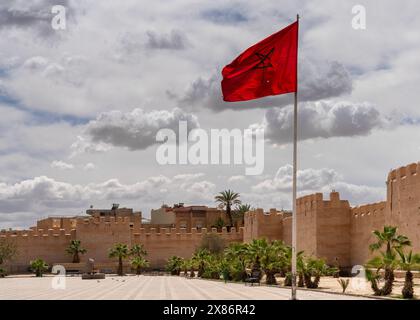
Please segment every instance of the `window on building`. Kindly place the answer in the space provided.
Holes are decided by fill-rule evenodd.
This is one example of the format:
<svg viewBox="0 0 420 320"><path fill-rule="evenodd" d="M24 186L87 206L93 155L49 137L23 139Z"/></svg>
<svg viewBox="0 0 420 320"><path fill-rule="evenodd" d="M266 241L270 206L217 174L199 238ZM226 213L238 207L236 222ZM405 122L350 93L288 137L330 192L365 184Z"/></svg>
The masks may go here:
<svg viewBox="0 0 420 320"><path fill-rule="evenodd" d="M53 219L53 228L60 228L60 220L58 219Z"/></svg>

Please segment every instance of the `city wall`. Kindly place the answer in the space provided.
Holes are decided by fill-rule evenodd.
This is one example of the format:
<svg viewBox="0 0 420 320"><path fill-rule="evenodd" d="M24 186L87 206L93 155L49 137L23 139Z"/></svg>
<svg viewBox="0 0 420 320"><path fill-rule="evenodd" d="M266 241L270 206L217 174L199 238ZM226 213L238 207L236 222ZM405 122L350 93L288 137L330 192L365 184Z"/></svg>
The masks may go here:
<svg viewBox="0 0 420 320"><path fill-rule="evenodd" d="M12 270L26 271L30 260L40 257L50 264L71 262L71 257L65 251L72 239L81 240L82 246L88 253L82 256L82 261L93 257L97 263L108 264L116 261L108 258L108 251L115 243L125 243L130 246L137 244L143 244L148 252L148 258L153 268L162 268L169 257L173 255L184 257L190 257L199 245L204 234L208 232L217 233L228 242L249 242L253 239L264 238L271 240L281 240L290 245L292 240L292 218L290 214L272 208L267 214L261 209L245 213L244 227L237 230L233 229L228 233L224 227L220 233L216 229L204 228L199 231L195 228L185 229L176 229L163 225L141 225L141 215L133 219L127 216L121 217L101 217L79 218L75 221L71 220L42 220L34 227L29 230L0 232L0 237L10 239L17 244L19 254L10 265ZM388 176L386 201L351 208L347 200L341 200L338 192L331 192L329 199L324 199L323 194L317 193L299 198L297 202L297 250L304 250L306 254L324 258L329 264L348 267L364 263L373 256L368 246L375 241L372 231L382 229L384 225L398 226L398 233L408 236L412 242L414 252L420 252L420 163L415 163L391 171ZM42 228L46 226L54 226L50 229Z"/></svg>
<svg viewBox="0 0 420 320"><path fill-rule="evenodd" d="M150 261L152 267L163 267L169 257L176 255L185 258L189 258L200 245L203 235L209 233L217 234L225 240L226 244L233 242L243 242L243 228L240 228L237 232L234 227L228 233L225 227L219 233L214 227L211 231L203 227L201 230L193 229L188 234L185 229L178 230L174 228L161 228L160 232L156 232L156 230L152 229L146 234L143 229L138 230L139 232L134 231L132 235L132 244L143 244L148 253L147 259Z"/></svg>
<svg viewBox="0 0 420 320"><path fill-rule="evenodd" d="M413 252L420 252L420 162L418 163L414 163L404 167L399 168L390 172L387 179L387 198L386 223L390 225L395 225L399 227L399 232L409 237L409 238L413 243Z"/></svg>
<svg viewBox="0 0 420 320"><path fill-rule="evenodd" d="M374 256L369 249L369 244L374 243L376 239L372 233L375 230L382 230L385 224L385 214L386 202L380 202L378 203L370 204L352 208L350 212L351 227L350 230L351 248L350 252L351 262L352 265L363 264L369 259Z"/></svg>
<svg viewBox="0 0 420 320"><path fill-rule="evenodd" d="M71 262L71 258L66 254L65 250L70 242L72 240L76 238L75 229L68 233L63 229L51 229L47 230L40 229L36 230L30 230L6 232L0 234L0 238L6 238L16 244L18 251L18 253L14 260L10 262L6 265L10 272L26 272L29 266L29 262L37 258L42 258L46 261L51 262L61 261L66 262Z"/></svg>
<svg viewBox="0 0 420 320"><path fill-rule="evenodd" d="M349 267L359 264L363 264L375 255L369 249L369 245L376 240L372 233L375 230L382 230L385 225L398 226L398 234L407 235L412 242L414 252L420 252L420 163L415 163L391 171L388 176L387 183L387 197L386 201L354 207L350 207L349 202L345 200L341 200L338 192L331 192L329 200L325 200L322 193L318 193L302 197L297 200L297 250L304 250L306 254L324 258L329 264L344 267ZM262 208L245 214L244 241L248 242L256 238L265 237L269 239L283 240L286 244L291 244L292 218L279 216L274 219L271 215L264 214Z"/></svg>
<svg viewBox="0 0 420 320"><path fill-rule="evenodd" d="M42 257L50 266L62 263L67 264L72 262L72 256L66 253L66 249L69 245L70 241L75 239L80 240L83 248L87 250L86 254L80 256L82 264L89 258L93 258L96 265L105 265L109 266L112 261L116 267L117 259L108 258L109 249L117 243L124 243L130 247L136 244L143 244L148 254L147 258L151 268L164 268L168 258L175 255L188 259L200 245L203 235L209 233L217 234L228 244L232 242L243 242L243 227L238 230L232 228L229 233L224 227L220 233L214 227L211 231L204 228L199 231L194 229L188 234L185 229L165 228L160 228L159 232L154 228L135 228L128 217L110 217L109 221L105 221L104 217L97 218L81 219L77 222L77 227L68 233L63 229L50 229L46 231L42 229L1 232L0 237L9 239L15 243L19 254L12 262L6 265L10 272L27 272L31 260Z"/></svg>

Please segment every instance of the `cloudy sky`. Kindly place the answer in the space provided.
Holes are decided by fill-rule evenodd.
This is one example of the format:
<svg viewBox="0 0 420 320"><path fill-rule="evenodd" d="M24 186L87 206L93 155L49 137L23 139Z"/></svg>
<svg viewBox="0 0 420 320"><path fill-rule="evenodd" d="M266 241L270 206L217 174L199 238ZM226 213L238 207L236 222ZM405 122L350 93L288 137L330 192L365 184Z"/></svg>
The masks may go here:
<svg viewBox="0 0 420 320"><path fill-rule="evenodd" d="M301 14L299 76L300 95L299 194L338 191L354 205L385 199L385 179L390 169L420 160L420 108L418 96L420 81L420 8L417 1L405 0L403 6L396 1L313 1L222 1L164 0L160 1L2 0L0 8L0 228L31 226L39 218L51 215L79 215L89 206L109 208L113 202L142 211L144 216L163 203L214 204L214 194L228 187L241 193L243 201L255 207L272 208L290 208L291 165L292 95L285 95L244 103L223 103L220 90L221 69L246 48L294 21L297 12ZM162 128L177 129L179 120L187 121L190 129L259 129L265 132L265 165L263 175L245 176L245 165L159 165L156 160L156 132ZM51 6L60 4L67 8L66 30L54 30L51 26ZM352 6L362 4L366 9L366 30L352 29Z"/></svg>

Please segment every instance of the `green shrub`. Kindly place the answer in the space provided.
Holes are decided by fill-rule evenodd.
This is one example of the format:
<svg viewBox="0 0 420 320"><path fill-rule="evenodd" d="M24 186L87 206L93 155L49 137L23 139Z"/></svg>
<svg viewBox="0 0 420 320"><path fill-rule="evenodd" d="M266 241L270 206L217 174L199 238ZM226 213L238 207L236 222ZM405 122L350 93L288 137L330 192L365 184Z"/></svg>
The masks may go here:
<svg viewBox="0 0 420 320"><path fill-rule="evenodd" d="M31 271L35 273L36 277L42 277L44 272L48 270L49 267L47 263L42 259L39 258L31 261L30 262L30 267Z"/></svg>

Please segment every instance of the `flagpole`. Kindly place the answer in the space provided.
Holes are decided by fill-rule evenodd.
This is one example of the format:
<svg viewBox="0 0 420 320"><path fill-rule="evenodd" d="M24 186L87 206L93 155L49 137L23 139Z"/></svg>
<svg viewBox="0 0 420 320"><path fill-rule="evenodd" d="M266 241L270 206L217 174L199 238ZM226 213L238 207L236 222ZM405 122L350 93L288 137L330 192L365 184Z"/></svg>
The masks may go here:
<svg viewBox="0 0 420 320"><path fill-rule="evenodd" d="M297 297L296 295L297 287L296 289L297 267L297 227L297 206L296 202L297 196L297 136L298 114L297 106L298 102L298 58L296 64L296 90L294 96L294 109L293 144L293 187L292 194L293 202L292 225L292 286L291 299L296 301ZM297 51L298 49L298 42L299 26L298 24L297 39ZM297 15L297 21L299 25L299 16L299 15Z"/></svg>

